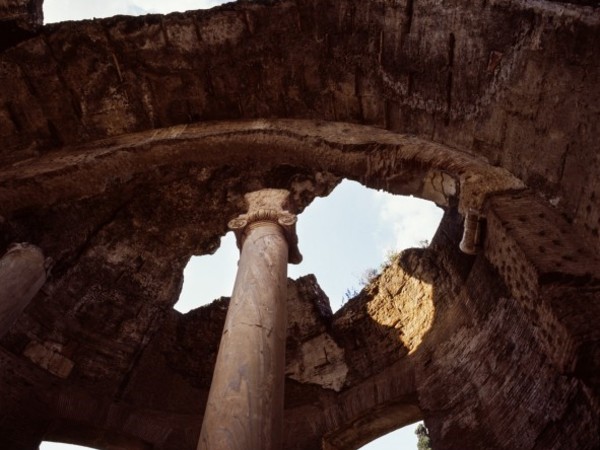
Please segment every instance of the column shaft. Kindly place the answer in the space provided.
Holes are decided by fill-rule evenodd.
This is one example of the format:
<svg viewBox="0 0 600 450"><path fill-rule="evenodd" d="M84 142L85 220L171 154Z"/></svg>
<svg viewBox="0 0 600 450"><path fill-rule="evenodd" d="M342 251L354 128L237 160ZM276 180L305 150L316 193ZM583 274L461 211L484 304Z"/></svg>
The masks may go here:
<svg viewBox="0 0 600 450"><path fill-rule="evenodd" d="M281 446L285 358L286 320L286 299L288 244L280 226L271 222L257 222L248 226L242 248L235 284L226 319L197 450L279 450Z"/></svg>
<svg viewBox="0 0 600 450"><path fill-rule="evenodd" d="M5 334L46 281L45 259L42 252L38 247L27 244L14 244L0 260L0 336Z"/></svg>

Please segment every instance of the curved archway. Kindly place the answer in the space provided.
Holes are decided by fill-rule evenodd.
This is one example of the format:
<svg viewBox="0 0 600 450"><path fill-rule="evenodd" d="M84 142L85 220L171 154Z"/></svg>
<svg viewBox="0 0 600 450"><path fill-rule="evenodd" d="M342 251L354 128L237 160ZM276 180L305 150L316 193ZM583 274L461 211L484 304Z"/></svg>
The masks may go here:
<svg viewBox="0 0 600 450"><path fill-rule="evenodd" d="M311 274L315 275L319 284L328 297L331 308L334 313L347 301L354 296L403 249L411 247L424 247L430 242L441 220L442 210L430 202L406 196L396 196L380 191L369 189L355 182L344 180L327 197L317 198L299 215L297 229L303 256L302 264L288 267L288 276L295 279ZM184 282L178 302L174 307L177 311L184 313L224 296L230 295L234 281L239 253L233 233L228 233L221 240L220 246L213 255L193 256L184 269Z"/></svg>
<svg viewBox="0 0 600 450"><path fill-rule="evenodd" d="M56 25L11 39L2 47L0 109L0 216L2 249L13 239L38 243L57 261L52 278L2 344L0 378L11 391L0 425L0 439L20 439L18 417L44 428L52 417L74 416L56 392L73 385L89 393L78 419L116 435L136 434L168 449L192 448L215 334L211 328L220 318L218 307L179 322L168 315L181 282L178 276L188 255L212 251L228 217L238 212L243 191L273 185L292 188L302 208L316 195L325 195L341 176L398 193L404 192L459 206L461 213L484 206L488 218L483 253L467 261L456 250L461 221L451 207L433 249L408 253L393 269L433 284L434 325L425 336L410 329L414 321L398 321L404 328L372 319L374 294L336 317L316 335L345 350L326 368L346 366L343 395L324 387L318 378L290 386L288 416L296 448L318 448L322 438L353 440L348 427L410 394L408 404L421 409L435 437L448 447L487 448L595 448L599 447L598 271L598 178L596 110L600 86L590 72L597 55L599 18L588 6L550 2L461 2L451 5L427 2L286 1L231 4L213 12ZM200 121L250 119L260 117L311 118L376 125L368 128L294 120L176 126ZM398 294L392 274L375 288ZM98 404L114 412L119 420L107 423ZM385 134L379 127L419 136ZM385 316L399 320L397 308ZM153 435L142 423L161 431Z"/></svg>
<svg viewBox="0 0 600 450"><path fill-rule="evenodd" d="M439 255L414 253L394 269L402 269L406 280L414 278L416 291L426 283L445 293L447 299L461 299L462 272L452 273L458 267L470 274L471 264L458 263L456 236L462 226L454 208L480 208L487 196L502 200L492 208L486 255L490 260L479 259L479 268L492 284L491 261L500 271L507 255L494 242L511 242L515 249L526 248L526 241L499 239L515 219L502 210L509 201L529 206L528 214L547 221L552 216L537 213L541 201L529 195L512 175L475 157L425 141L363 126L294 121L264 121L235 123L215 123L126 136L71 149L67 148L3 170L0 175L11 187L0 192L7 217L15 225L15 233L34 232L32 207L45 205L38 223L49 223L69 211L64 205L83 212L100 211L88 219L100 225L83 243L76 265L58 252L56 260L63 264L49 288L60 307L50 311L37 302L14 332L44 343L36 349L76 360L74 376L84 386L105 383L103 404L108 408L118 408L131 419L111 426L111 434L126 435L132 430L120 429L143 418L169 436L182 436L176 445L192 445L194 434L183 430L197 426L211 365L199 366L196 360L211 360L211 347L197 348L198 336L189 333L202 323L203 342L217 342L219 309L201 311L183 321L164 315L160 309L174 304L184 262L194 245L210 251L224 230L226 219L240 211L243 191L272 185L291 189L301 209L317 195L326 195L342 176L359 180L366 185L433 199L454 211L453 226L440 235ZM422 343L425 337L454 330L448 323L433 330L398 330L404 323L399 311L387 311L384 323L369 314L371 301L380 301L374 293L351 307L344 309L328 328L316 318L319 333L310 337L338 347L337 357L330 360L325 380L308 371L297 376L303 381L290 389L291 407L286 418L294 437L303 436L302 448L308 448L323 436L330 446L360 445L366 437L374 437L401 424L391 417L407 410L406 423L422 418L421 404L429 404L415 373L433 350ZM85 352L80 355L52 342L54 330L39 325L63 321L65 316L73 318L68 332L85 342ZM451 310L438 318L444 296L430 289L422 292L430 299L421 306L425 318L452 322ZM156 392L163 373L187 378L168 387L180 403L176 407ZM49 249L59 249L68 244L69 235L46 233ZM381 336L391 359L372 360L368 355L373 348L381 348ZM302 401L321 395L328 388L324 410ZM175 411L164 424L152 417L154 411ZM526 331L526 324L516 322L524 328L503 330L507 337ZM135 430L149 440L163 439L142 429ZM84 420L93 425L99 418L91 412ZM202 204L203 221L193 213ZM61 282L78 290L62 292ZM256 175L240 179L241 167L246 175L256 170ZM70 227L89 226L89 222L75 223ZM115 208L114 200L128 199ZM518 278L512 287L519 293ZM30 361L42 365L44 358ZM81 404L99 400L90 397ZM378 290L385 293L385 282Z"/></svg>
<svg viewBox="0 0 600 450"><path fill-rule="evenodd" d="M171 167L194 165L205 168L223 166L287 165L315 170L358 181L369 187L382 189L395 194L411 195L433 201L441 205L448 205L451 198L458 195L460 210L481 209L484 199L491 193L524 188L524 184L507 171L489 164L483 159L414 137L389 132L381 129L351 124L285 120L206 123L125 135L76 147L63 149L0 171L0 181L11 186L0 191L4 215L18 209L74 200L97 195L107 189L140 177L135 183L143 183L145 174ZM68 190L60 182L66 172L70 175Z"/></svg>

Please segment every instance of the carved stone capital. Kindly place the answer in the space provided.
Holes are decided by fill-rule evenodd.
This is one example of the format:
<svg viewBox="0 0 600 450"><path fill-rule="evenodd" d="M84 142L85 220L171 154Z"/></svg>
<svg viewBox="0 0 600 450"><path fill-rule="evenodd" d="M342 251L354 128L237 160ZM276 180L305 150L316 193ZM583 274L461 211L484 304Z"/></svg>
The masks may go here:
<svg viewBox="0 0 600 450"><path fill-rule="evenodd" d="M262 224L276 224L281 228L288 243L289 251L288 261L292 264L299 264L302 260L302 256L298 248L298 240L296 232L296 226L297 216L289 211L291 208L289 191L281 189L264 189L245 194L245 199L248 206L248 212L237 217L228 222L228 226L235 234L238 247L241 250L244 240L251 229Z"/></svg>

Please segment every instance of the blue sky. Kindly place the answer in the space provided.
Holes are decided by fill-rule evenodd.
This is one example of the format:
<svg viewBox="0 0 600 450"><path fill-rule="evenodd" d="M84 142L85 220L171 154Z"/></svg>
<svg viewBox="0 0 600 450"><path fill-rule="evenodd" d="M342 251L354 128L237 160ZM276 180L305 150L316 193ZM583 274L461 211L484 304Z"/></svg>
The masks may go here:
<svg viewBox="0 0 600 450"><path fill-rule="evenodd" d="M328 296L334 311L341 307L347 290L360 290L360 279L367 270L380 267L388 252L421 245L422 241L431 239L441 219L442 211L429 202L409 197L402 197L367 189L354 182L344 181L329 197L315 200L299 217L297 228L300 249L305 260L298 266L289 265L289 277L294 278L310 273L315 274L321 287ZM185 282L176 310L186 312L222 296L230 296L233 285L239 255L231 232L222 239L221 248L213 255L192 258L184 272ZM44 0L45 23L107 17L119 14L136 15L148 13L165 13L208 8L225 2L217 0L104 0L100 2L85 0ZM415 424L389 434L363 447L362 450L416 450ZM63 444L43 443L39 450L74 450L85 448Z"/></svg>
<svg viewBox="0 0 600 450"><path fill-rule="evenodd" d="M334 312L341 307L347 290L360 290L360 280L367 270L378 268L386 259L388 252L421 245L422 241L431 239L441 219L442 211L432 203L411 197L396 196L380 191L368 189L355 182L345 180L328 197L316 199L298 218L297 229L300 250L303 255L302 264L288 266L288 275L294 279L310 273L315 274L321 287L328 296ZM193 257L184 272L184 286L176 309L183 313L222 296L229 296L233 286L239 253L232 233L228 233L221 241L221 246L215 254L201 257Z"/></svg>

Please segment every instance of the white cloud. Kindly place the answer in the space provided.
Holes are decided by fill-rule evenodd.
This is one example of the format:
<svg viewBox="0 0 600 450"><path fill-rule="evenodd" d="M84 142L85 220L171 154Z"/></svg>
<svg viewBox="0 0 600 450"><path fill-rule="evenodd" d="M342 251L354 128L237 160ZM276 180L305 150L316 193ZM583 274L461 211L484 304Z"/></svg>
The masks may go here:
<svg viewBox="0 0 600 450"><path fill-rule="evenodd" d="M379 216L380 220L378 229L380 250L384 254L390 250L401 250L412 247L420 247L424 241L430 241L438 227L444 211L431 202L412 197L385 195L379 197Z"/></svg>

